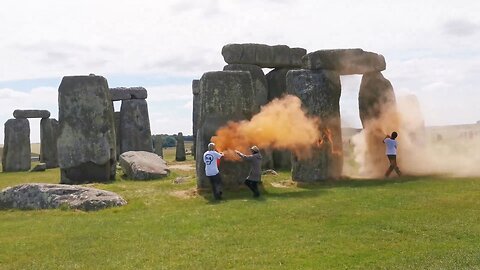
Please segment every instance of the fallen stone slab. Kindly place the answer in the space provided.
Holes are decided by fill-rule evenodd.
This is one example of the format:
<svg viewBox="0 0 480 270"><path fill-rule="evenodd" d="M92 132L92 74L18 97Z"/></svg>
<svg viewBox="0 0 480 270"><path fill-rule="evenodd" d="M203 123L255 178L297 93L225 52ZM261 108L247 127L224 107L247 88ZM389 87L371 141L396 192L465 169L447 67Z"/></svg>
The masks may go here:
<svg viewBox="0 0 480 270"><path fill-rule="evenodd" d="M29 171L32 172L39 172L44 171L48 168L47 167L46 163L40 163L36 165Z"/></svg>
<svg viewBox="0 0 480 270"><path fill-rule="evenodd" d="M361 49L336 49L332 50L321 50L309 53L302 57L303 64L303 68L316 70L319 69L333 70L342 75L363 74L371 72L378 72L386 69L386 64L385 59L382 55L371 52L364 51Z"/></svg>
<svg viewBox="0 0 480 270"><path fill-rule="evenodd" d="M126 205L127 203L124 199L115 193L87 187L57 184L35 183L29 183L3 189L0 193L0 209L21 209L25 210L32 209L49 209L65 207L87 211L94 211L106 208Z"/></svg>
<svg viewBox="0 0 480 270"><path fill-rule="evenodd" d="M13 112L13 116L18 119L21 118L49 118L51 114L50 113L48 110L20 110L18 109Z"/></svg>
<svg viewBox="0 0 480 270"><path fill-rule="evenodd" d="M126 100L135 99L146 99L147 97L147 90L143 87L128 87L130 88L122 87L118 87L116 88L110 88L110 90L112 101Z"/></svg>
<svg viewBox="0 0 480 270"><path fill-rule="evenodd" d="M271 68L294 67L301 67L302 63L302 57L306 54L306 50L302 48L291 48L285 45L279 45L271 46L263 44L258 44L249 43L245 44L231 44L225 45L222 49L222 54L226 63L231 64L249 64L256 65L263 68Z"/></svg>
<svg viewBox="0 0 480 270"><path fill-rule="evenodd" d="M137 180L144 180L157 179L162 178L168 176L169 172L168 167L166 163L161 157L154 153L143 151L127 151L129 152L122 153L119 157L119 163L124 173L128 179Z"/></svg>

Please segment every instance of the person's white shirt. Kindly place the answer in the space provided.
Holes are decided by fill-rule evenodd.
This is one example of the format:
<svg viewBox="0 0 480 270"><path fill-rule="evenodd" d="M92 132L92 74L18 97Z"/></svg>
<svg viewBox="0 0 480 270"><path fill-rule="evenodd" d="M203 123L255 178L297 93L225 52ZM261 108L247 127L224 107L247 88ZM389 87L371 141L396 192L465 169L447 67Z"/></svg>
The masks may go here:
<svg viewBox="0 0 480 270"><path fill-rule="evenodd" d="M390 138L386 138L385 140L384 138L384 142L386 146L386 155L397 155L397 141Z"/></svg>
<svg viewBox="0 0 480 270"><path fill-rule="evenodd" d="M205 170L206 176L213 176L219 173L218 167L217 164L217 160L221 158L223 155L215 151L206 151L203 156L203 160L205 164Z"/></svg>

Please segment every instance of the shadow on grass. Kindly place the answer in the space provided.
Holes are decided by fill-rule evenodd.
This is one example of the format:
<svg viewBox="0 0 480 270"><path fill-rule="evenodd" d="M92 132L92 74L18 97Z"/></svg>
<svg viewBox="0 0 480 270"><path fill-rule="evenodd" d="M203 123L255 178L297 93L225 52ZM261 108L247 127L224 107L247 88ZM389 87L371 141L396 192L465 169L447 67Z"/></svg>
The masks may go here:
<svg viewBox="0 0 480 270"><path fill-rule="evenodd" d="M253 194L248 188L240 186L236 189L227 189L224 193L224 199L220 201L215 200L210 190L205 190L199 193L199 195L205 198L209 204L217 204L224 201L235 200L248 200L264 202L271 198L279 199L302 198L316 197L326 193L328 189L347 187L358 188L363 188L376 187L397 184L407 183L427 179L434 176L404 176L402 177L383 179L345 179L333 181L315 182L297 182L295 186L280 188L273 187L273 188L268 187L270 183L264 183L258 187L261 194L260 198L253 198ZM266 184L268 188L264 188Z"/></svg>

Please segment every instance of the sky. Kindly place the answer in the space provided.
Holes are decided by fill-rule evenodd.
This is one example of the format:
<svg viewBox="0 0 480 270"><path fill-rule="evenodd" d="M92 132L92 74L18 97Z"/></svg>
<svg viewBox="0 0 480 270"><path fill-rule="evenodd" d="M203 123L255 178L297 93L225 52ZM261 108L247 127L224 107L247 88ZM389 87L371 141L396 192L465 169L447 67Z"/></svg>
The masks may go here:
<svg viewBox="0 0 480 270"><path fill-rule="evenodd" d="M238 0L157 1L87 0L31 0L3 0L0 12L0 122L8 121L15 109L49 109L53 118L58 118L57 90L63 76L96 74L106 77L110 87L144 86L147 90L152 134L181 132L192 135L191 125L192 104L191 81L200 78L204 72L223 69L224 64L221 48L228 43L259 43L271 45L283 44L292 47L301 47L310 52L322 49L359 48L384 55L388 66L382 74L392 82L397 96L411 94L417 95L427 125L469 124L480 120L480 75L480 1L470 0L380 1ZM361 76L342 76L341 116L344 126L360 127L357 99ZM40 142L39 119L31 119L31 142ZM4 136L0 129L0 144Z"/></svg>

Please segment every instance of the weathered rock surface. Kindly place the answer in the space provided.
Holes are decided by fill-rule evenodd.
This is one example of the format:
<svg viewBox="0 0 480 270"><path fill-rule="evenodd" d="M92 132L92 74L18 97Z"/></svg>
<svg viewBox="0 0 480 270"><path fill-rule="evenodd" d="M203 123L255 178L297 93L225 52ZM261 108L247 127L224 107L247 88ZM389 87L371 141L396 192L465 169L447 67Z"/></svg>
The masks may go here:
<svg viewBox="0 0 480 270"><path fill-rule="evenodd" d="M63 78L59 88L59 136L57 144L59 165L61 169L61 183L76 184L99 181L107 181L115 178L114 168L116 161L114 116L110 93L107 82L103 76L67 76Z"/></svg>
<svg viewBox="0 0 480 270"><path fill-rule="evenodd" d="M36 165L29 171L34 172L39 172L44 171L48 168L47 167L46 163L40 163Z"/></svg>
<svg viewBox="0 0 480 270"><path fill-rule="evenodd" d="M92 188L77 186L55 184L33 183L29 183L3 189L0 193L0 209L48 209L66 207L73 209L78 209L86 211L94 211L103 209L109 207L122 206L128 203L118 195L112 192Z"/></svg>
<svg viewBox="0 0 480 270"><path fill-rule="evenodd" d="M358 102L359 100L359 108L360 118L363 125L365 128L365 122L371 119L379 118L384 108L388 107L395 106L396 102L395 96L392 84L379 72L373 72L364 74L361 81Z"/></svg>
<svg viewBox="0 0 480 270"><path fill-rule="evenodd" d="M186 161L185 146L183 134L181 131L179 134L178 132L176 143L176 156L175 160L178 161Z"/></svg>
<svg viewBox="0 0 480 270"><path fill-rule="evenodd" d="M253 82L254 97L255 97L254 101L257 106L256 110L260 111L260 107L264 105L268 102L268 90L267 81L262 69L256 65L242 64L229 64L224 67L224 71L245 71L250 72Z"/></svg>
<svg viewBox="0 0 480 270"><path fill-rule="evenodd" d="M122 103L120 113L120 132L121 144L120 142L121 153L132 151L142 151L153 152L153 147L152 142L148 108L146 100L142 99L135 99L131 100L123 100Z"/></svg>
<svg viewBox="0 0 480 270"><path fill-rule="evenodd" d="M333 70L341 75L362 74L372 72L385 70L386 67L385 58L381 55L375 53L363 51L362 49L336 49L332 50L321 50L310 53L306 55L302 58L303 64L303 68L310 69L322 69Z"/></svg>
<svg viewBox="0 0 480 270"><path fill-rule="evenodd" d="M28 119L8 119L4 126L4 143L2 157L2 168L4 172L26 171L30 170L31 164L30 128Z"/></svg>
<svg viewBox="0 0 480 270"><path fill-rule="evenodd" d="M147 97L147 90L143 87L127 87L129 88L123 87L118 87L116 88L110 88L110 90L112 101L126 100L135 99L146 99Z"/></svg>
<svg viewBox="0 0 480 270"><path fill-rule="evenodd" d="M120 112L114 112L115 131L116 139L116 156L118 161L118 157L121 153L121 146L120 148L121 143L121 139L120 124L121 121L120 116Z"/></svg>
<svg viewBox="0 0 480 270"><path fill-rule="evenodd" d="M51 114L50 113L48 110L18 110L18 109L13 112L13 116L18 119L23 118L49 118Z"/></svg>
<svg viewBox="0 0 480 270"><path fill-rule="evenodd" d="M382 142L385 137L385 133L389 133L393 131L398 131L400 127L399 117L397 113L397 104L392 84L379 72L371 72L363 75L360 86L359 97L359 112L363 128L362 132L365 145L365 151L363 154L363 162L360 173L373 177L382 177L389 165L385 155L385 147ZM398 165L402 168L402 162Z"/></svg>
<svg viewBox="0 0 480 270"><path fill-rule="evenodd" d="M54 168L58 167L58 159L57 142L59 134L59 124L57 120L48 118L50 119L42 119L40 122L40 136L41 140L40 155L40 162L45 163L47 168Z"/></svg>
<svg viewBox="0 0 480 270"><path fill-rule="evenodd" d="M308 115L319 117L321 122L319 128L323 137L318 146L312 147L312 154L310 158L298 157L294 156L292 163L292 179L296 181L303 181L307 182L338 178L341 176L343 163L342 154L342 142L339 101L341 90L340 79L338 74L334 72L325 70L293 70L287 73L287 92L300 98L302 105L306 110Z"/></svg>
<svg viewBox="0 0 480 270"><path fill-rule="evenodd" d="M285 45L278 45L272 46L261 44L231 44L225 45L222 49L222 54L226 63L231 64L249 64L256 65L263 68L271 68L294 67L301 67L302 63L302 57L306 54L306 50L301 48L291 48Z"/></svg>
<svg viewBox="0 0 480 270"><path fill-rule="evenodd" d="M236 121L250 119L255 111L253 86L252 79L249 72L241 71L219 71L215 72L208 72L203 75L200 81L201 101L201 105L199 126L197 136L196 156L197 182L197 188L210 188L210 184L205 174L205 165L203 161L203 155L206 150L212 136L214 136L217 129L224 125L229 121ZM249 171L247 162L231 162L224 160L220 164L220 169L223 181L226 187L237 187L246 177Z"/></svg>
<svg viewBox="0 0 480 270"><path fill-rule="evenodd" d="M278 69L275 69L269 72L266 76L268 88L268 100L270 101L276 98L281 98L286 92L286 76L288 72L293 69L287 68L282 68ZM273 161L273 168L286 170L287 169L291 169L291 152L287 150L275 150L270 153L270 156L264 156L264 160L269 160L269 159Z"/></svg>
<svg viewBox="0 0 480 270"><path fill-rule="evenodd" d="M192 153L195 160L196 157L196 153L195 155L196 147L196 139L200 110L200 81L198 80L193 80L192 83L193 103L192 121L193 127L192 125L193 133L193 140Z"/></svg>
<svg viewBox="0 0 480 270"><path fill-rule="evenodd" d="M130 151L121 154L119 158L119 163L124 173L129 179L138 180L143 180L156 179L164 177L169 174L169 170L167 165L165 161L159 156L157 154L143 151Z"/></svg>
<svg viewBox="0 0 480 270"><path fill-rule="evenodd" d="M163 158L163 139L161 135L153 135L152 138L153 145L154 151L154 153Z"/></svg>
<svg viewBox="0 0 480 270"><path fill-rule="evenodd" d="M279 69L274 69L270 71L270 72L266 74L266 77L268 89L268 101L270 101L276 98L279 98L286 93L286 74L293 69L287 68L281 68Z"/></svg>

